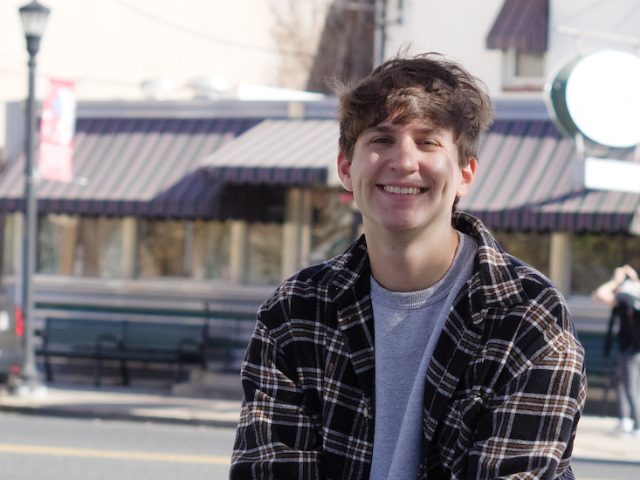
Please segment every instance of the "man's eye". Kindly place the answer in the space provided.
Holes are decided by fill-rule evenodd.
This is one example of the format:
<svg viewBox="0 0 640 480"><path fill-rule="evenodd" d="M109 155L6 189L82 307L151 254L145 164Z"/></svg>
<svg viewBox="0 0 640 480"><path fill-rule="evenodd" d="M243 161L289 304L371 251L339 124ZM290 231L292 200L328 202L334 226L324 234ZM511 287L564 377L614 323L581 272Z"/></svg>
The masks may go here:
<svg viewBox="0 0 640 480"><path fill-rule="evenodd" d="M423 139L418 142L419 144L426 145L435 146L439 144L434 140L429 138L425 139Z"/></svg>
<svg viewBox="0 0 640 480"><path fill-rule="evenodd" d="M388 144L392 143L392 139L388 137L375 137L372 139L372 143L383 144Z"/></svg>

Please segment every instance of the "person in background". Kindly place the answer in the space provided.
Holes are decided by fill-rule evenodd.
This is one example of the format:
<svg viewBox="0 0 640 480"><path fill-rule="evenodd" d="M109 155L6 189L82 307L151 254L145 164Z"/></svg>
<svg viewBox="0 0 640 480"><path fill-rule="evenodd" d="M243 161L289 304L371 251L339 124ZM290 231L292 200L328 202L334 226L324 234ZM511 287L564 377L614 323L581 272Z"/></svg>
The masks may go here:
<svg viewBox="0 0 640 480"><path fill-rule="evenodd" d="M611 353L614 336L613 332L617 327L617 335L618 353L616 365L617 392L620 420L616 430L620 433L640 438L640 283L637 272L628 264L615 269L611 279L598 287L591 296L596 300L611 307L611 311L604 348L604 352L607 357Z"/></svg>
<svg viewBox="0 0 640 480"><path fill-rule="evenodd" d="M585 398L584 350L578 342L565 300L544 276L504 251L480 220L456 209L457 200L469 192L478 167L477 152L479 136L492 122L493 107L482 83L459 65L436 53L395 59L385 62L353 87L344 86L339 93L340 138L337 168L344 187L351 192L362 215L364 235L342 255L305 269L284 282L259 309L257 322L241 371L244 399L232 457L230 479L341 479L345 480L420 479L573 478L570 464L573 442Z"/></svg>

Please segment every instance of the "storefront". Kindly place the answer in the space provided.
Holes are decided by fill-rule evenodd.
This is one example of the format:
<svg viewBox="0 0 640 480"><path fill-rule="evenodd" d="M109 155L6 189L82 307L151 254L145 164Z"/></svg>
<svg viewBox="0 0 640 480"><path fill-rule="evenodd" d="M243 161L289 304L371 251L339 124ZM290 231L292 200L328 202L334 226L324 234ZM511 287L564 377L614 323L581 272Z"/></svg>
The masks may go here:
<svg viewBox="0 0 640 480"><path fill-rule="evenodd" d="M36 277L36 299L46 299L89 289L95 294L77 300L110 302L127 297L151 295L176 305L183 300L214 303L251 312L273 286L301 267L324 260L344 249L359 233L358 217L336 177L337 131L334 100L301 104L229 102L211 102L122 104L102 103L80 105L75 139L74 182L66 184L42 180L38 187L39 206L38 273ZM497 121L481 141L478 173L471 193L459 206L482 218L509 250L543 271L586 311L594 309L585 296L619 264L640 259L640 218L636 218L640 195L586 190L575 179L577 156L572 141L559 133L541 101L497 101ZM19 275L22 178L21 158L10 159L0 177L0 210L3 215L3 270L5 281ZM612 152L622 159L633 159L633 150ZM11 139L8 151L21 139Z"/></svg>
<svg viewBox="0 0 640 480"><path fill-rule="evenodd" d="M354 212L335 182L328 183L328 167L334 160L338 141L332 130L328 140L331 160L320 154L314 166L302 163L291 150L287 167L263 161L264 168L254 171L226 163L219 169L211 164L212 154L258 125L300 116L300 112L317 117L333 117L335 104L296 104L261 102L224 102L150 103L97 103L80 105L75 136L74 179L70 184L41 180L38 186L39 223L36 298L42 303L58 297L66 301L116 303L133 296L155 295L177 307L190 302L211 302L252 312L273 286L302 266L322 260L344 249L353 237ZM10 159L0 177L0 209L3 221L3 278L11 285L20 273L22 186L22 158ZM257 150L264 153L270 138L257 132L262 143ZM21 141L18 135L9 142L9 152ZM301 140L300 134L292 134L290 138Z"/></svg>

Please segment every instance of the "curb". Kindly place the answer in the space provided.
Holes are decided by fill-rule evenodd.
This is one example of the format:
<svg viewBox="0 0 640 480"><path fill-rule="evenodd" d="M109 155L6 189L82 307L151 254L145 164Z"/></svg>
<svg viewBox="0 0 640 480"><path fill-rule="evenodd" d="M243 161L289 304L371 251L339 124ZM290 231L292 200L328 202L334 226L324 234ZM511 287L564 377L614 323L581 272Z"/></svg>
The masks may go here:
<svg viewBox="0 0 640 480"><path fill-rule="evenodd" d="M572 461L578 461L586 463L599 464L611 464L633 466L640 466L640 461L631 460L625 459L616 459L604 457L599 458L597 457L576 456L574 454L571 458Z"/></svg>
<svg viewBox="0 0 640 480"><path fill-rule="evenodd" d="M91 419L107 421L123 421L145 423L150 423L191 426L200 426L235 429L237 426L237 421L232 421L220 419L192 418L183 418L175 417L134 415L126 413L101 411L70 410L52 407L28 407L5 405L0 405L0 411L5 412L36 416L45 416L63 418L70 418Z"/></svg>

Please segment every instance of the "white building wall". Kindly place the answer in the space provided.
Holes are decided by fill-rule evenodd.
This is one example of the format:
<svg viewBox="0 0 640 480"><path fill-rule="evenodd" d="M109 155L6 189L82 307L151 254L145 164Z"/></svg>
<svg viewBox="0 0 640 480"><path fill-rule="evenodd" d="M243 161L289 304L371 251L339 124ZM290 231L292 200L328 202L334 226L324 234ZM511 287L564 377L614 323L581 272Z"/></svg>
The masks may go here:
<svg viewBox="0 0 640 480"><path fill-rule="evenodd" d="M387 31L387 40L385 48L386 57L392 57L400 50L408 47L410 53L439 52L461 63L473 73L484 81L492 92L498 92L500 88L501 62L500 52L486 50L485 39L502 5L503 0L484 0L480 1L460 0L404 0L402 4L404 12L398 17L397 2L388 0L390 11L388 15L389 25ZM397 18L402 18L402 23L393 22Z"/></svg>
<svg viewBox="0 0 640 480"><path fill-rule="evenodd" d="M42 98L47 92L47 76L75 80L79 99L143 99L142 81L154 79L164 80L169 98L191 98L194 92L186 86L193 79L205 77L219 77L230 85L247 84L295 88L301 88L306 77L285 80L293 83L278 84L278 68L285 59L282 52L302 49L313 55L330 0L49 0L41 0L51 11L38 58L37 97ZM25 98L27 93L27 54L18 9L30 0L1 0L0 5L0 104ZM284 23L287 27L296 22L300 25L309 44L284 45L276 41L276 29ZM0 137L4 137L4 108L0 116Z"/></svg>
<svg viewBox="0 0 640 480"><path fill-rule="evenodd" d="M550 44L551 48L547 56L548 71L577 55L599 49L605 49L609 48L626 51L640 55L640 2L636 0L608 0L586 4L579 0L551 0L551 23L553 27L550 31Z"/></svg>
<svg viewBox="0 0 640 480"><path fill-rule="evenodd" d="M47 93L46 77L76 80L78 99L138 99L143 97L142 82L146 80L163 80L170 98L190 98L194 92L186 85L192 80L204 77L218 77L233 85L240 83L300 88L300 79L283 79L278 73L279 65L290 60L283 57L283 49L300 49L299 41L288 45L276 44L274 32L279 24L298 22L310 41L304 48L313 54L330 0L108 0L42 0L52 11L39 55L37 94L40 99ZM487 84L494 96L502 95L502 53L486 49L486 38L504 0L385 0L388 4L386 51L387 58L407 46L411 52L439 51L462 63ZM640 2L636 0L606 0L586 3L582 0L551 0L549 50L547 56L547 72L582 49L612 47L640 52ZM27 87L27 57L22 29L17 10L29 0L3 0L0 5L0 104L25 98ZM5 111L0 109L0 149L4 143ZM557 27L576 29L586 33L581 38L563 33Z"/></svg>
<svg viewBox="0 0 640 480"><path fill-rule="evenodd" d="M386 49L386 58L390 57L403 48L408 46L411 53L434 51L440 52L460 62L486 83L494 96L502 96L502 55L500 51L486 49L486 38L503 4L503 0L449 0L445 2L433 0L386 0L389 6ZM554 71L556 66L579 52L595 48L615 48L640 53L640 2L636 0L607 0L586 3L582 0L550 0L549 48L546 60L547 75ZM565 34L567 28L583 32L581 36ZM398 5L404 10L398 15ZM401 23L395 22L400 17Z"/></svg>

